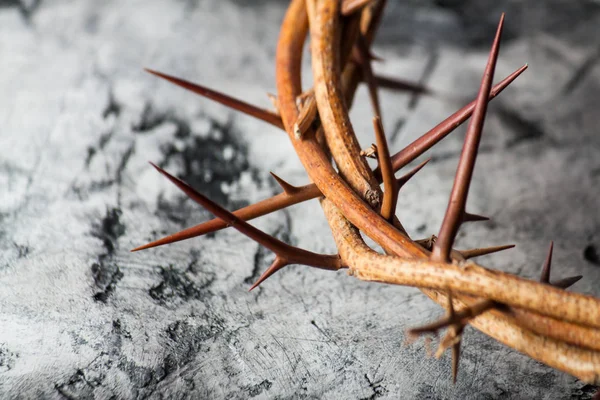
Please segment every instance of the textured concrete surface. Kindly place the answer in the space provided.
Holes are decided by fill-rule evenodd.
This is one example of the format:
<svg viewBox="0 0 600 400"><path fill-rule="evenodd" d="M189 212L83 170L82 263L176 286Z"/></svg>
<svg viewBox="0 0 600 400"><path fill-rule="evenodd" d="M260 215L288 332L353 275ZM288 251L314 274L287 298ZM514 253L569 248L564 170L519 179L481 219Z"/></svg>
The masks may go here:
<svg viewBox="0 0 600 400"><path fill-rule="evenodd" d="M129 253L131 248L209 218L208 214L186 199L145 162L154 161L231 209L279 192L268 173L271 169L297 185L308 181L285 136L262 123L230 111L145 74L141 67L151 67L209 85L267 107L266 91L274 92L274 48L286 1L196 0L31 1L3 0L0 5L0 398L175 398L274 398L539 399L590 398L595 389L514 352L472 329L467 329L457 385L450 384L449 354L438 360L427 357L422 341L407 346L404 329L433 320L442 311L416 289L364 283L350 277L296 266L283 270L250 294L246 289L268 265L273 256L239 234L231 231L139 253ZM497 73L498 80L527 61L531 69L492 104L469 202L469 211L490 215L494 221L463 228L457 247L518 243L516 250L480 259L484 265L536 278L550 240L555 240L554 276L585 275L571 290L600 295L600 131L599 5L597 1L434 1L391 2L375 50L386 62L375 66L380 72L426 82L441 94L433 98L416 99L402 94L383 94L384 120L394 149L398 149L474 97L499 12L507 11L507 29ZM436 234L446 205L462 137L462 129L432 151L433 161L402 192L397 214L413 236ZM320 252L335 252L327 224L316 201L257 220L256 225L297 246ZM361 88L352 117L364 147L373 141L368 103Z"/></svg>

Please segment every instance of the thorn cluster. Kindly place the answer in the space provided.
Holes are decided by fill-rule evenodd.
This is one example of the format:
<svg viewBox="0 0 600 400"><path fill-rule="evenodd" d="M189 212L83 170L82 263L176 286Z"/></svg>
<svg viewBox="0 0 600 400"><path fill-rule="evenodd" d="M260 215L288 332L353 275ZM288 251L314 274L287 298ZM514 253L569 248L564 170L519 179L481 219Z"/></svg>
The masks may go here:
<svg viewBox="0 0 600 400"><path fill-rule="evenodd" d="M600 299L565 291L582 277L576 276L550 282L552 243L538 283L499 271L492 271L474 263L470 259L508 249L515 245L463 250L452 249L462 223L489 220L485 217L466 212L466 204L484 124L488 103L518 77L528 66L523 66L493 87L492 82L499 53L504 14L500 19L476 99L395 154L391 155L383 127L378 89L383 88L436 97L436 93L423 85L377 75L370 64L378 59L370 49L385 4L383 0L292 0L281 27L276 58L277 96L268 94L276 111L255 106L212 89L152 70L147 71L179 86L264 121L286 132L312 183L296 187L271 172L283 192L233 212L225 210L182 181L153 164L155 168L193 200L214 214L216 218L137 248L133 252L199 236L231 226L275 253L275 260L249 290L255 288L280 269L290 264L300 264L334 271L348 267L350 275L364 280L414 286L446 309L446 315L437 322L408 330L408 336L436 333L443 328L448 329L435 355L441 356L448 347L452 352L452 380L456 381L464 329L469 324L507 345L553 367L591 383L600 384ZM470 117L467 131L447 209L438 235L421 240L411 240L395 214L399 191L429 160L423 162L400 178L395 177L396 172L421 156ZM340 254L321 255L291 246L253 227L247 221L313 198L319 198ZM357 86L361 81L367 85L372 108L376 144L362 152L347 112ZM311 52L314 87L306 90L301 84L301 60L303 47L308 33L311 37ZM361 232L370 237L383 248L385 254L378 253L364 243ZM378 167L371 171L364 158L377 157Z"/></svg>

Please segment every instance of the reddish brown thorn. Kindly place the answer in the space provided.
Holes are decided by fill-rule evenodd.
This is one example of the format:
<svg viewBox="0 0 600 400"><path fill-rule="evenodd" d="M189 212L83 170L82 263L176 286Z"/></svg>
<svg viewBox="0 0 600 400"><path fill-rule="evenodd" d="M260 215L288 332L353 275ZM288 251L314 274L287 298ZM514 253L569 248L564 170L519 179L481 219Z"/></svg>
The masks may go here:
<svg viewBox="0 0 600 400"><path fill-rule="evenodd" d="M377 155L379 164L382 174L384 189L384 195L381 208L381 214L383 218L389 221L393 219L396 207L398 195L398 182L395 178L390 159L388 147L380 117L377 116L373 118L373 124L376 138L377 148Z"/></svg>
<svg viewBox="0 0 600 400"><path fill-rule="evenodd" d="M349 16L361 10L366 6L374 0L343 0L341 6L341 14L344 16Z"/></svg>
<svg viewBox="0 0 600 400"><path fill-rule="evenodd" d="M258 279L250 288L249 291L251 291L257 287L268 278L276 272L282 268L288 265L288 262L284 259L277 256L273 262L269 267Z"/></svg>
<svg viewBox="0 0 600 400"><path fill-rule="evenodd" d="M484 221L488 221L491 219L488 217L476 214L466 213L466 211L463 215L461 223L475 222Z"/></svg>
<svg viewBox="0 0 600 400"><path fill-rule="evenodd" d="M434 261L448 262L451 248L465 211L465 206L472 176L481 136L496 63L498 55L505 14L502 14L481 84L472 118L467 129L466 136L448 206L438 237L431 256Z"/></svg>
<svg viewBox="0 0 600 400"><path fill-rule="evenodd" d="M399 190L417 173L428 163L432 160L429 158L418 165L410 171L401 177L397 179L398 190Z"/></svg>
<svg viewBox="0 0 600 400"><path fill-rule="evenodd" d="M377 87L371 65L368 45L365 39L362 35L359 35L357 39L356 44L353 50L354 57L361 67L364 80L367 84L371 103L374 115L381 118L381 111Z"/></svg>
<svg viewBox="0 0 600 400"><path fill-rule="evenodd" d="M581 274L576 276L569 277L553 282L551 282L551 285L559 288L566 289L570 287L580 280L582 278Z"/></svg>
<svg viewBox="0 0 600 400"><path fill-rule="evenodd" d="M188 81L146 68L145 70L152 74L193 92L200 95L259 119L271 124L281 129L285 129L279 115L271 111L260 108L222 93L197 84L192 83Z"/></svg>
<svg viewBox="0 0 600 400"><path fill-rule="evenodd" d="M416 159L452 132L472 115L477 101L473 101L462 108L443 121L435 127L408 145L399 152L392 156L392 164L395 171L400 169ZM526 70L528 66L524 65L493 87L488 100L491 100L499 94L511 83ZM380 176L379 170L375 170L375 176Z"/></svg>
<svg viewBox="0 0 600 400"><path fill-rule="evenodd" d="M374 81L377 87L381 89L385 89L395 91L403 92L407 92L415 94L428 95L433 95L434 91L427 87L423 85L418 83L390 77L384 76L378 74L374 74Z"/></svg>
<svg viewBox="0 0 600 400"><path fill-rule="evenodd" d="M279 260L278 262L274 264L276 268L271 268L270 275L282 267L281 263L290 264L302 264L328 270L337 270L342 267L340 259L338 255L323 255L314 253L291 246L271 236L242 220L201 194L184 182L151 163L157 170L171 181L189 197L219 218L223 220L228 224L258 243L273 251Z"/></svg>
<svg viewBox="0 0 600 400"><path fill-rule="evenodd" d="M245 221L259 217L304 201L319 197L321 193L314 183L299 187L294 187L295 194L291 195L284 192L233 212L237 217ZM196 237L226 228L227 224L218 218L216 218L197 225L131 250L133 252L176 242Z"/></svg>
<svg viewBox="0 0 600 400"><path fill-rule="evenodd" d="M294 186L290 184L272 172L270 172L270 173L277 182L279 184L286 194L293 196L297 194L303 190L303 188Z"/></svg>
<svg viewBox="0 0 600 400"><path fill-rule="evenodd" d="M502 246L491 247L485 248L479 248L468 250L462 250L458 252L466 259L468 259L476 257L494 253L513 248L516 246L514 245L504 245Z"/></svg>
<svg viewBox="0 0 600 400"><path fill-rule="evenodd" d="M456 343L453 344L452 349L452 381L454 385L456 383L459 365L460 353L461 340L460 335L462 335L462 329L460 330L461 331L454 334L457 335L457 339Z"/></svg>
<svg viewBox="0 0 600 400"><path fill-rule="evenodd" d="M553 246L553 241L551 241L546 259L543 265L542 272L540 279L540 282L545 283L549 283L550 281L551 267L552 260Z"/></svg>

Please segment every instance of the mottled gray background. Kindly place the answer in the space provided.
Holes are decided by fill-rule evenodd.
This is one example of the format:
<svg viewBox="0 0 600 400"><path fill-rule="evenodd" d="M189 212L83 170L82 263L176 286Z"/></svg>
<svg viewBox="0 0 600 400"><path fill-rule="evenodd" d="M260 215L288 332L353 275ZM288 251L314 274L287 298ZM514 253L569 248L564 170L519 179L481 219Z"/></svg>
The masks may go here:
<svg viewBox="0 0 600 400"><path fill-rule="evenodd" d="M231 209L279 192L268 173L270 169L297 185L308 180L285 135L271 127L169 85L143 72L141 67L151 67L209 85L267 107L266 91L274 92L274 51L286 1L150 0L75 1L61 0L2 0L0 12L0 398L172 398L479 399L589 399L595 389L514 352L470 328L466 332L458 384L451 385L448 354L438 361L427 357L422 341L406 346L404 329L433 320L443 312L416 289L360 282L348 276L294 266L281 271L251 294L247 290L273 256L233 230L132 255L128 249L207 219L209 215L184 197L145 162L151 159ZM492 216L493 221L463 228L457 247L518 243L516 250L480 259L484 265L536 278L550 240L555 240L554 277L581 274L586 277L571 290L600 295L600 131L600 66L600 3L596 1L507 1L391 1L374 51L387 60L374 66L380 72L424 82L438 91L437 97L417 99L407 95L385 93L382 100L385 125L395 151L474 97L500 11L507 11L507 25L496 80L528 61L530 69L492 104L469 202L469 211ZM464 130L460 130L432 152L433 160L402 192L397 213L413 237L423 237L437 232L445 209ZM320 252L336 251L318 202L313 201L257 220L256 225L298 246ZM364 147L373 141L368 103L362 87L352 117Z"/></svg>

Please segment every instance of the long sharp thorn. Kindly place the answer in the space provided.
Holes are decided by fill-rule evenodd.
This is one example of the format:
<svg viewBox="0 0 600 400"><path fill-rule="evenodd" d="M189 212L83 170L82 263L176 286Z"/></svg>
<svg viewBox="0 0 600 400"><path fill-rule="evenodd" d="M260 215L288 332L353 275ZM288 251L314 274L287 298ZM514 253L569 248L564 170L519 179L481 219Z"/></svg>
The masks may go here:
<svg viewBox="0 0 600 400"><path fill-rule="evenodd" d="M398 190L402 188L406 183L428 163L432 160L429 158L424 161L420 164L407 173L401 177L397 179Z"/></svg>
<svg viewBox="0 0 600 400"><path fill-rule="evenodd" d="M416 159L452 132L472 115L475 107L476 99L447 118L435 127L408 145L403 149L392 156L392 164L395 171L400 169ZM489 101L493 99L529 67L524 65L493 87L489 97ZM378 168L374 175L381 176Z"/></svg>
<svg viewBox="0 0 600 400"><path fill-rule="evenodd" d="M340 259L338 255L323 255L314 253L291 246L249 224L223 208L198 192L186 183L163 170L159 167L151 163L157 170L171 181L189 197L212 213L217 217L223 220L229 225L265 247L271 250L281 259L289 263L294 263L303 264L323 269L333 270L337 270L342 267Z"/></svg>
<svg viewBox="0 0 600 400"><path fill-rule="evenodd" d="M561 279L554 282L551 282L551 285L559 288L566 289L570 287L580 280L583 277L580 275L576 276L574 276Z"/></svg>
<svg viewBox="0 0 600 400"><path fill-rule="evenodd" d="M147 68L144 70L156 76L157 76L177 85L195 93L242 112L271 124L281 129L285 129L279 115L275 113L255 106L222 93L194 83L156 71Z"/></svg>
<svg viewBox="0 0 600 400"><path fill-rule="evenodd" d="M371 65L369 54L369 48L365 39L361 34L357 39L355 48L356 54L362 69L364 79L367 84L374 115L381 118L381 111L377 87Z"/></svg>
<svg viewBox="0 0 600 400"><path fill-rule="evenodd" d="M341 14L344 16L349 16L361 10L366 6L374 0L343 0L341 6Z"/></svg>
<svg viewBox="0 0 600 400"><path fill-rule="evenodd" d="M469 188L474 168L489 98L495 67L500 45L500 41L504 20L504 14L502 14L480 87L475 108L467 130L466 136L449 202L439 234L431 256L434 261L448 262L450 252L464 213Z"/></svg>
<svg viewBox="0 0 600 400"><path fill-rule="evenodd" d="M513 248L516 246L514 245L504 245L502 246L491 247L485 248L479 248L468 250L461 250L460 252L462 256L466 259L468 259L476 257L494 253Z"/></svg>
<svg viewBox="0 0 600 400"><path fill-rule="evenodd" d="M377 116L373 118L373 124L376 138L377 148L377 154L379 165L381 169L384 187L384 195L381 208L381 214L383 218L389 221L393 219L397 202L398 194L398 183L394 175L389 155L389 151L380 117Z"/></svg>
<svg viewBox="0 0 600 400"><path fill-rule="evenodd" d="M552 258L553 248L553 241L551 241L550 244L547 256L543 265L542 269L542 273L540 277L540 282L545 283L549 283L550 281L551 269Z"/></svg>
<svg viewBox="0 0 600 400"><path fill-rule="evenodd" d="M245 221L253 219L314 198L318 197L322 194L314 184L311 184L299 187L294 187L295 194L282 193L266 199L233 212L237 217ZM151 248L176 242L196 237L223 229L228 227L227 223L217 217L213 219L202 223L144 245L131 250L133 252Z"/></svg>
<svg viewBox="0 0 600 400"><path fill-rule="evenodd" d="M302 189L302 188L297 187L290 184L272 172L270 172L270 173L284 191L287 194L291 196L298 194Z"/></svg>

